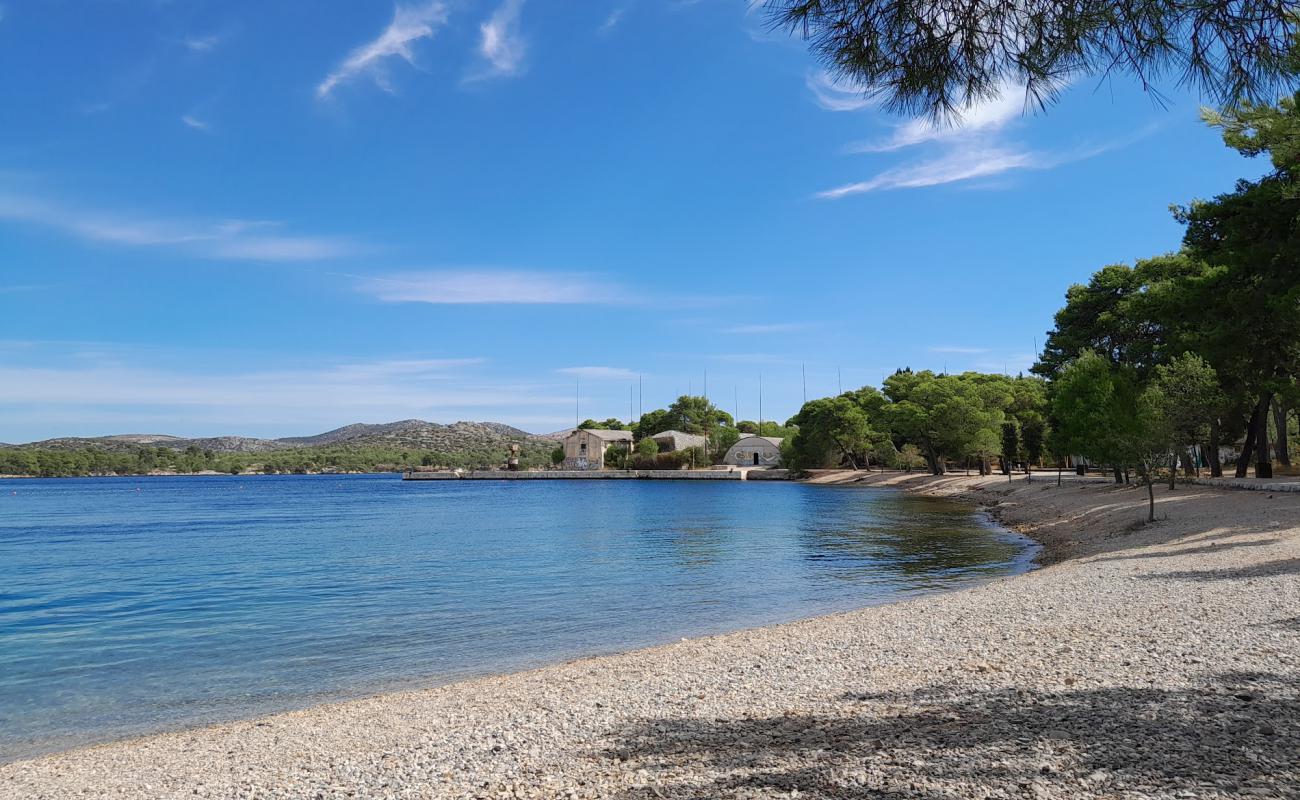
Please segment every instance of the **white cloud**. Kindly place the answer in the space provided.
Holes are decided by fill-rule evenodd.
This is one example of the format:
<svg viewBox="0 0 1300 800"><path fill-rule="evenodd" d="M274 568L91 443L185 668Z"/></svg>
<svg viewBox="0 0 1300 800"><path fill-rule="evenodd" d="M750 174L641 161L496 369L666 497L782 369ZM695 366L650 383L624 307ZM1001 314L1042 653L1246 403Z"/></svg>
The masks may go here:
<svg viewBox="0 0 1300 800"><path fill-rule="evenodd" d="M206 53L214 50L223 38L217 34L203 36L191 36L185 37L182 41L186 48L194 52Z"/></svg>
<svg viewBox="0 0 1300 800"><path fill-rule="evenodd" d="M896 127L892 136L884 141L852 143L845 149L848 153L889 152L928 142L968 139L977 134L996 131L1023 115L1026 105L1025 87L1005 86L995 97L970 104L953 118L946 120L936 120L925 118L913 120Z"/></svg>
<svg viewBox="0 0 1300 800"><path fill-rule="evenodd" d="M621 6L611 11L606 17L597 30L598 33L605 34L617 27L628 10L628 6Z"/></svg>
<svg viewBox="0 0 1300 800"><path fill-rule="evenodd" d="M504 0L487 21L480 25L480 40L478 51L484 63L480 68L467 76L466 81L474 81L521 75L525 70L524 62L528 47L519 31L519 20L524 0Z"/></svg>
<svg viewBox="0 0 1300 800"><path fill-rule="evenodd" d="M862 88L835 78L825 71L809 71L805 77L805 83L818 106L828 111L841 112L859 111L876 105L876 101L866 96Z"/></svg>
<svg viewBox="0 0 1300 800"><path fill-rule="evenodd" d="M808 329L811 325L807 323L789 322L784 323L748 324L734 326L722 329L724 333L744 335L756 335L797 332Z"/></svg>
<svg viewBox="0 0 1300 800"><path fill-rule="evenodd" d="M346 240L334 237L288 235L277 233L281 223L248 220L200 221L176 219L133 217L117 213L68 208L33 197L0 193L0 220L39 225L56 229L85 240L125 246L178 248L206 258L260 261L300 261L330 259L356 253L358 248Z"/></svg>
<svg viewBox="0 0 1300 800"><path fill-rule="evenodd" d="M927 187L993 175L1016 169L1041 169L1050 165L1050 159L1040 154L994 146L976 146L952 151L936 158L889 169L868 180L844 185L817 193L817 197L823 199L837 199L852 195L883 190Z"/></svg>
<svg viewBox="0 0 1300 800"><path fill-rule="evenodd" d="M556 370L558 373L581 378L595 380L635 380L639 374L630 369L604 366L585 366L583 367L567 367Z"/></svg>
<svg viewBox="0 0 1300 800"><path fill-rule="evenodd" d="M517 424L532 414L564 419L558 410L572 408L572 395L552 384L494 380L481 374L479 358L350 361L292 370L221 371L200 373L140 365L138 361L103 358L87 364L75 359L59 365L0 366L0 408L4 409L7 438L15 438L20 415L29 439L67 434L71 427L80 433L123 433L110 428L88 431L87 425L120 424L127 419L144 429L184 435L242 434L254 427L275 435L312 433L356 421L382 422L411 417L439 420L507 418Z"/></svg>
<svg viewBox="0 0 1300 800"><path fill-rule="evenodd" d="M847 196L875 191L929 187L992 176L1015 170L1045 170L1094 157L1128 145L1151 134L1156 128L1150 125L1126 137L1099 145L1087 145L1056 152L1037 152L1000 144L983 139L955 146L936 158L910 163L887 170L868 180L836 187L816 194L819 199L839 199Z"/></svg>
<svg viewBox="0 0 1300 800"><path fill-rule="evenodd" d="M380 277L361 278L360 290L386 302L416 302L436 304L619 304L629 302L631 297L622 288L581 273L552 272L517 270L484 270L466 269L399 273Z"/></svg>
<svg viewBox="0 0 1300 800"><path fill-rule="evenodd" d="M191 114L186 114L181 116L181 121L187 126L193 129L205 132L210 131L210 123L207 122Z"/></svg>
<svg viewBox="0 0 1300 800"><path fill-rule="evenodd" d="M447 6L443 3L436 0L414 6L397 6L389 26L374 40L354 49L338 67L327 75L316 88L317 99L327 99L336 87L360 76L368 76L384 91L392 92L385 62L393 57L399 57L409 64L415 64L413 45L421 39L431 38L447 20Z"/></svg>

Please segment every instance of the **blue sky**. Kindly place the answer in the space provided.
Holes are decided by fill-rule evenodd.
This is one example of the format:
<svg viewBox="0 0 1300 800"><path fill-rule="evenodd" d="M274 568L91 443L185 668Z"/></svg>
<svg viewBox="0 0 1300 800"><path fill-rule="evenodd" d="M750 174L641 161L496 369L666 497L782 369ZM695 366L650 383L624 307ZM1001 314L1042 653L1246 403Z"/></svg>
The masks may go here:
<svg viewBox="0 0 1300 800"><path fill-rule="evenodd" d="M1172 250L1181 236L1167 206L1215 193L1265 168L1231 153L1197 118L1199 99L1166 85L1163 109L1129 80L1079 79L1047 113L1027 113L1015 86L1000 100L969 109L957 129L889 116L823 74L800 41L769 32L743 1L623 0L583 3L507 0L410 3L220 2L0 0L0 441L126 432L284 436L400 418L497 420L542 433L573 424L576 391L582 417L625 416L638 374L646 411L705 384L719 405L755 419L761 374L765 418L784 419L799 408L804 370L809 398L872 383L896 367L1015 372L1027 366L1067 288L1103 265Z"/></svg>

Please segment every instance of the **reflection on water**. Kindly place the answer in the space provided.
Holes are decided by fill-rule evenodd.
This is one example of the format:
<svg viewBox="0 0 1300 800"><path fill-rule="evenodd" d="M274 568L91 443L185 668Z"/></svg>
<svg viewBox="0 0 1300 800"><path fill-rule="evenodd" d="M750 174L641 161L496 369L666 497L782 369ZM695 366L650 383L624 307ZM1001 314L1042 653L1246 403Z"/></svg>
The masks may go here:
<svg viewBox="0 0 1300 800"><path fill-rule="evenodd" d="M1026 540L994 529L964 507L880 490L730 482L448 482L404 484L390 476L241 477L0 481L0 759L84 742L302 705L316 700L511 669L852 608L1024 570L1032 551Z"/></svg>

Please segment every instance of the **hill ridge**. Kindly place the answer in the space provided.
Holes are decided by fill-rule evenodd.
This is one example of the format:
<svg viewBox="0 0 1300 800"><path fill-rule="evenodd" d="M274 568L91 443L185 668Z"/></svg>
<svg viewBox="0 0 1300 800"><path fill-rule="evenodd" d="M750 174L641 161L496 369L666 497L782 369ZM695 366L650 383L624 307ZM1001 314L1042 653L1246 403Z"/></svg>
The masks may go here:
<svg viewBox="0 0 1300 800"><path fill-rule="evenodd" d="M0 444L0 448L21 449L70 450L88 448L111 450L130 450L143 446L163 447L174 450L183 450L190 447L222 453L250 453L332 446L355 447L380 447L454 452L465 449L507 446L511 443L530 444L546 443L545 438L502 423L462 421L445 424L411 418L385 423L354 423L310 436L283 437L271 439L233 435L202 437L180 437L163 434L117 434L89 437L59 437L22 444Z"/></svg>

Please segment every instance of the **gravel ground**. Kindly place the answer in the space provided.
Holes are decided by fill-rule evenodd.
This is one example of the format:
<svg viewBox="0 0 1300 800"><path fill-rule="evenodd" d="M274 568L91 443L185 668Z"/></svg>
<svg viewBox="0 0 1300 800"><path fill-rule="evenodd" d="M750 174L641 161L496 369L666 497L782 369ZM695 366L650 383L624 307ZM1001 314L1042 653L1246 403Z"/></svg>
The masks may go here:
<svg viewBox="0 0 1300 800"><path fill-rule="evenodd" d="M1145 492L1101 483L945 478L894 475L863 482L904 484L915 491L958 496L993 507L1003 522L1042 540L1050 567L962 592L531 671L111 744L0 766L0 796L8 798L230 797L973 798L1300 798L1300 496L1188 487L1158 492L1160 523L1143 526Z"/></svg>

